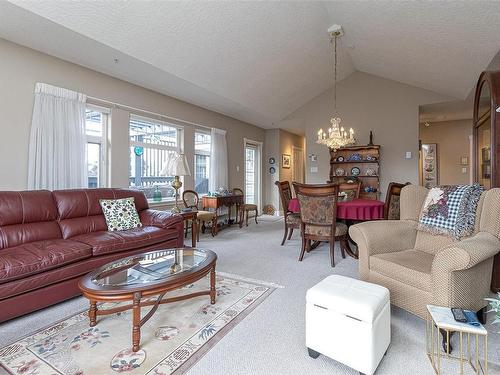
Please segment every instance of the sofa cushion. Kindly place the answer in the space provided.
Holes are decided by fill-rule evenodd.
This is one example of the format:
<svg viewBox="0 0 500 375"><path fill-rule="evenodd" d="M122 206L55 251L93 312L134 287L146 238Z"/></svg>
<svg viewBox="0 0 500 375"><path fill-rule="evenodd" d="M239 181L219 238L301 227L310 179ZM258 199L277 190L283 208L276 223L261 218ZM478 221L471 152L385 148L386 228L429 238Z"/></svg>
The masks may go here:
<svg viewBox="0 0 500 375"><path fill-rule="evenodd" d="M91 246L93 255L100 255L149 246L161 242L167 241L178 236L178 230L174 228L161 228L153 226L143 226L141 227L132 229L125 231L102 231L80 235L72 238L72 240L81 242Z"/></svg>
<svg viewBox="0 0 500 375"><path fill-rule="evenodd" d="M0 192L0 249L17 246L27 242L38 241L62 238L60 230L57 222L57 210L50 192L43 190L38 191L26 191L18 192L8 191Z"/></svg>
<svg viewBox="0 0 500 375"><path fill-rule="evenodd" d="M397 252L386 253L370 256L370 268L374 271L385 276L422 290L431 291L431 272L434 255L426 252L411 249L403 251Z"/></svg>
<svg viewBox="0 0 500 375"><path fill-rule="evenodd" d="M47 271L57 267L91 257L92 253L90 246L82 243L69 240L56 239L52 240L37 241L1 250L0 253L0 284L29 276L35 274Z"/></svg>
<svg viewBox="0 0 500 375"><path fill-rule="evenodd" d="M87 189L59 190L52 193L59 215L59 223L63 238L70 238L78 235L107 230L106 222L99 201L101 199L116 199L133 197L138 213L149 208L147 200L143 192L138 190L128 189L110 189L102 188L100 189Z"/></svg>

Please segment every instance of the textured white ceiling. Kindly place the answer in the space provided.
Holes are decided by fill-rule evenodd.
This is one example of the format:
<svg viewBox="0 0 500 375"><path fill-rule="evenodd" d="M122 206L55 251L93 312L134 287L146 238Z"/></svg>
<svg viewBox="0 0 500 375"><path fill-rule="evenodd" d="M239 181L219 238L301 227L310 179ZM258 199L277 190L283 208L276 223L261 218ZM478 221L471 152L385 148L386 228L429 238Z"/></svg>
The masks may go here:
<svg viewBox="0 0 500 375"><path fill-rule="evenodd" d="M203 88L217 95L241 104L269 120L267 125L280 120L312 98L332 86L332 51L326 29L331 25L328 16L322 3L289 2L176 2L156 1L146 2L134 1L64 2L47 0L42 2L34 1L13 1L13 3L65 27ZM341 78L353 72L353 68L348 55L342 54ZM162 91L176 97L176 87L165 87ZM87 50L81 53L93 53Z"/></svg>
<svg viewBox="0 0 500 375"><path fill-rule="evenodd" d="M341 52L341 77L346 77L355 69L462 99L471 91L479 74L488 64L500 48L500 7L497 2L473 2L465 1L443 2L351 1L317 2L244 2L90 1L34 1L10 0L14 5L0 2L0 36L201 106L268 128L333 85L331 49L326 30L333 23L341 24L345 31ZM25 30L20 28L19 13L24 19ZM113 55L120 58L120 64L114 64ZM87 47L79 49L77 42Z"/></svg>

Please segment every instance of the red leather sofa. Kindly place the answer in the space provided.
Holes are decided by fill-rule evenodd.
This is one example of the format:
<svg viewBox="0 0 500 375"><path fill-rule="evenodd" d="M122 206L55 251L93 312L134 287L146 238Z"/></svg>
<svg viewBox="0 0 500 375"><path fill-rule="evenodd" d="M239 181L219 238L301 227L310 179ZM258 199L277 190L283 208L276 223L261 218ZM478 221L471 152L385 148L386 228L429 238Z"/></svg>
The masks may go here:
<svg viewBox="0 0 500 375"><path fill-rule="evenodd" d="M139 191L127 189L81 189L79 190L0 192L0 322L37 310L80 294L77 283L81 276L102 265L113 260L135 254L157 249L183 247L183 221L181 216L159 211L151 210L143 193ZM133 197L143 226L132 230L109 232L98 199L111 199Z"/></svg>

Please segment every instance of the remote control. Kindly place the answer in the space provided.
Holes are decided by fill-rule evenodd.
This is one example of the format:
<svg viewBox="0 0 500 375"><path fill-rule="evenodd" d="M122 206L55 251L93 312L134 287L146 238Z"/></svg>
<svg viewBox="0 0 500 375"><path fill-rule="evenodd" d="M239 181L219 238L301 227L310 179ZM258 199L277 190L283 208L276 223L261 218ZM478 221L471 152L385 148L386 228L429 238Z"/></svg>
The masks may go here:
<svg viewBox="0 0 500 375"><path fill-rule="evenodd" d="M467 318L465 315L463 310L461 309L455 308L451 308L451 311L454 317L454 318L457 322L466 323L467 323Z"/></svg>
<svg viewBox="0 0 500 375"><path fill-rule="evenodd" d="M475 312L467 310L464 310L464 313L466 317L467 321L467 323L473 326L479 327L481 324L479 321Z"/></svg>

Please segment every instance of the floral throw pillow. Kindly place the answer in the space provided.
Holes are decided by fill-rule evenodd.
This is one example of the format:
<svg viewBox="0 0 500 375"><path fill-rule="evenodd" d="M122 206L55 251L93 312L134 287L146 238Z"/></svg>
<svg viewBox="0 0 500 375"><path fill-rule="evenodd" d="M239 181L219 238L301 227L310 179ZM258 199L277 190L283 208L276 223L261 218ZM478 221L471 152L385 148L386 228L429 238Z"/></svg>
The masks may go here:
<svg viewBox="0 0 500 375"><path fill-rule="evenodd" d="M104 214L109 231L120 231L140 227L142 226L137 210L135 206L134 197L118 199L102 199L99 201Z"/></svg>

